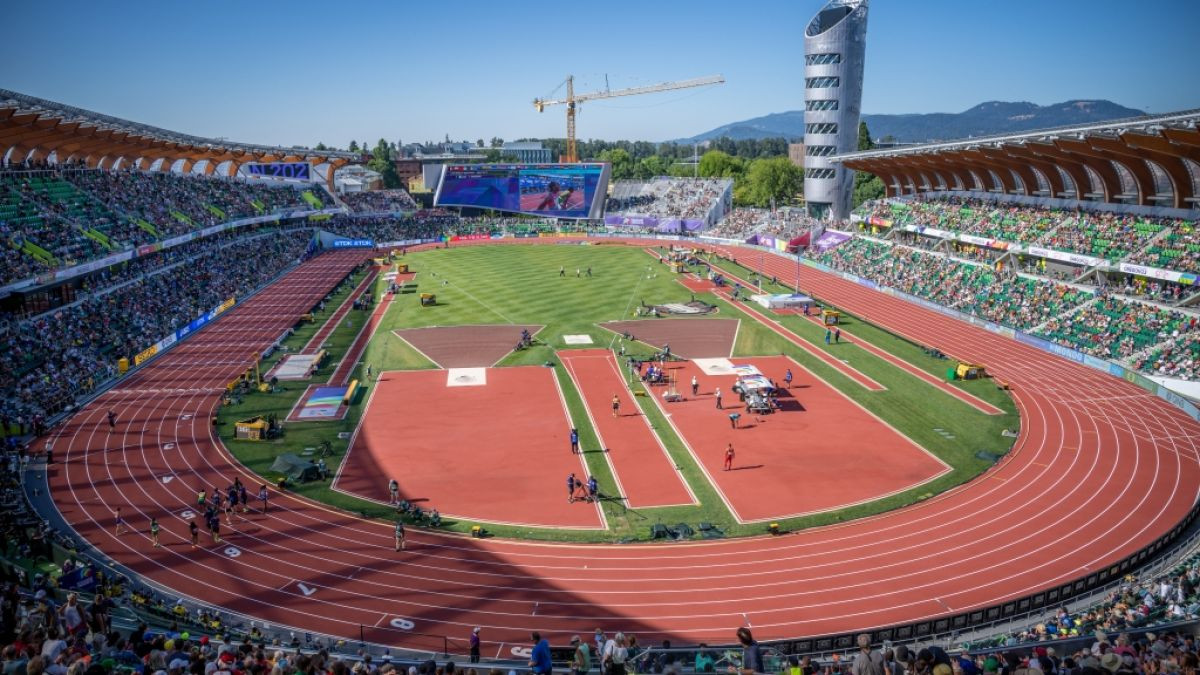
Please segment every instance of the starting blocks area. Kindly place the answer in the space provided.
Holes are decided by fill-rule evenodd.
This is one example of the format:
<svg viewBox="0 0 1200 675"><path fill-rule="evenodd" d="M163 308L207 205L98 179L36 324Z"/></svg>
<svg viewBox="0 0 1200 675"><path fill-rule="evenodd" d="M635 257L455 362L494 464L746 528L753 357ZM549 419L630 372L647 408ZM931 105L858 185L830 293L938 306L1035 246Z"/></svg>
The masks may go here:
<svg viewBox="0 0 1200 675"><path fill-rule="evenodd" d="M664 402L665 385L650 386L651 395L684 440L700 465L740 522L754 522L808 515L868 502L911 489L950 471L950 467L788 357L758 357L668 363L666 369L673 372L682 401ZM765 415L750 412L732 389L746 364L755 366L762 374L783 388L785 372L790 368L794 377L791 388L779 391L777 411ZM731 442L736 452L731 471L724 470L725 450ZM717 409L715 390L720 388L722 409ZM691 382L695 376L699 394L692 395ZM739 415L735 429L731 414Z"/></svg>
<svg viewBox="0 0 1200 675"><path fill-rule="evenodd" d="M601 529L605 527L598 505L582 501L568 504L565 480L570 472L585 481L588 474L580 456L571 453L569 435L571 426L553 369L537 366L478 369L388 371L376 382L362 420L334 483L334 489L378 502L389 502L388 483L394 477L400 485L400 497L426 508L437 508L444 518L473 522L576 529ZM454 383L455 375L474 370L486 371L463 383Z"/></svg>

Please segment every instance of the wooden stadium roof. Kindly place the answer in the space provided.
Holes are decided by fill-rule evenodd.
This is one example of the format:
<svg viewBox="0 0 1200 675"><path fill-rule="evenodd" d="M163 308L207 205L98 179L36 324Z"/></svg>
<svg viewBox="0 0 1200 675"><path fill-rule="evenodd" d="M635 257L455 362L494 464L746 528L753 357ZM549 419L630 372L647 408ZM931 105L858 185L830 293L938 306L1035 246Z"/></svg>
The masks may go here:
<svg viewBox="0 0 1200 675"><path fill-rule="evenodd" d="M159 170L168 171L181 159L181 171L190 172L206 159L199 171L210 175L228 161L221 173L234 176L241 165L248 162L307 161L317 164L328 163L327 179L331 181L335 168L359 161L360 155L347 152L238 143L189 135L122 119L0 88L0 158L8 157L10 162L46 160L52 153L59 162L82 161L91 168L112 168L124 160L146 170L161 158Z"/></svg>
<svg viewBox="0 0 1200 675"><path fill-rule="evenodd" d="M888 197L934 190L968 190L1169 207L1184 209L1196 205L1200 184L1200 109L1021 133L842 154L833 158L850 168L876 174L885 183Z"/></svg>

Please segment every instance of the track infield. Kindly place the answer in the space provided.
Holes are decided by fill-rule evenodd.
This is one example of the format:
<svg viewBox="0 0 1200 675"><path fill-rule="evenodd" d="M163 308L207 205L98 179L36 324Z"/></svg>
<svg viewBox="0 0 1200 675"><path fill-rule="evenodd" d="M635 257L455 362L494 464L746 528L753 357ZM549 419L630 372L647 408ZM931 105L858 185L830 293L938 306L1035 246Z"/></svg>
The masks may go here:
<svg viewBox="0 0 1200 675"><path fill-rule="evenodd" d="M732 358L734 365L753 364L766 376L780 382L789 367L795 377L791 388L779 396L781 410L767 416L748 413L731 388L737 375L708 375L693 362L670 363L667 369L674 369L684 401L665 403L661 400L662 387L651 387L652 397L679 433L700 466L740 522L754 522L802 516L849 507L912 489L950 471L950 467L788 357ZM723 470L726 446L731 442L736 452L732 470ZM690 383L694 375L699 385L699 396L691 396ZM721 388L723 409L717 410L714 390ZM732 426L730 414L740 414L737 429Z"/></svg>
<svg viewBox="0 0 1200 675"><path fill-rule="evenodd" d="M587 472L580 456L571 454L568 436L571 427L553 369L533 366L486 369L486 383L478 386L447 386L448 374L446 370L388 371L376 382L366 411L332 487L337 490L382 503L389 502L388 480L397 479L401 497L426 509L437 508L444 518L521 526L573 529L602 529L606 526L596 505L581 501L567 503L566 477L571 473L586 481Z"/></svg>

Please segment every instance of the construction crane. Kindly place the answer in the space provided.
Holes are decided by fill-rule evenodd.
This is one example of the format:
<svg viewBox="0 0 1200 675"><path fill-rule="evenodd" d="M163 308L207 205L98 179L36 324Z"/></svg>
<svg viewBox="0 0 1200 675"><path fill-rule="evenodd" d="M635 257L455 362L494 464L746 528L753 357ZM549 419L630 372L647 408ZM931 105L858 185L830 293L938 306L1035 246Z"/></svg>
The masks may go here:
<svg viewBox="0 0 1200 675"><path fill-rule="evenodd" d="M573 75L568 75L565 82L567 92L565 98L557 99L535 99L533 103L538 112L543 112L547 106L566 104L567 128L567 151L563 161L573 163L578 161L576 142L575 117L578 106L585 101L653 93L704 86L724 83L724 79L721 75L622 89L613 91L608 89L578 95L574 94ZM560 84L556 91L563 86Z"/></svg>

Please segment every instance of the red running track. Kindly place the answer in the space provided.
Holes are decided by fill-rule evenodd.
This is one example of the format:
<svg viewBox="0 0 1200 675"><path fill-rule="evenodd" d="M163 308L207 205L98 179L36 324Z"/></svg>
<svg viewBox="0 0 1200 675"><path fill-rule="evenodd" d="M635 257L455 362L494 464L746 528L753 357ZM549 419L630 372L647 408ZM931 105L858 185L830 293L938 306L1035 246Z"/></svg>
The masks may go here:
<svg viewBox="0 0 1200 675"><path fill-rule="evenodd" d="M256 478L236 464L212 434L207 419L222 384L246 365L228 363L230 348L265 344L307 307L296 290L311 285L310 300L332 285L337 253L313 261L177 347L57 429L53 444L61 461L49 476L56 503L79 533L135 572L196 599L281 624L356 638L362 625L368 638L420 648L419 638L373 628L404 617L416 632L445 634L463 641L473 626L482 626L488 654L500 641L526 641L534 628L561 645L570 634L600 628L642 633L644 638L730 642L735 628L750 623L760 639L815 635L870 628L962 612L1059 585L1105 566L1151 543L1189 513L1200 485L1200 425L1166 403L1131 384L825 273L803 268L800 285L825 300L944 351L980 362L1011 384L1022 418L1022 435L1005 461L975 481L920 504L871 518L779 537L661 545L575 546L409 532L409 551L395 554L390 528L293 497L277 495L271 513L236 520L226 546L192 550L184 544L184 520L163 516L190 507L198 487ZM137 533L114 538L110 507L119 504ZM162 522L164 548L153 550L144 531L152 515ZM769 268L781 279L793 279L795 263L767 255ZM111 406L122 412L117 432L108 436L103 417Z"/></svg>
<svg viewBox="0 0 1200 675"><path fill-rule="evenodd" d="M364 278L351 292L327 319L299 353L304 354L315 354L328 337L336 328L353 307L353 303L367 290L375 279L378 272L377 268L372 267Z"/></svg>
<svg viewBox="0 0 1200 675"><path fill-rule="evenodd" d="M557 355L581 394L620 491L629 507L634 508L691 505L698 503L685 480L638 406L612 351L604 349L560 350ZM611 400L615 394L620 402L619 416L611 415ZM593 450L582 446L584 452Z"/></svg>

